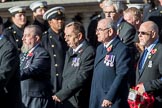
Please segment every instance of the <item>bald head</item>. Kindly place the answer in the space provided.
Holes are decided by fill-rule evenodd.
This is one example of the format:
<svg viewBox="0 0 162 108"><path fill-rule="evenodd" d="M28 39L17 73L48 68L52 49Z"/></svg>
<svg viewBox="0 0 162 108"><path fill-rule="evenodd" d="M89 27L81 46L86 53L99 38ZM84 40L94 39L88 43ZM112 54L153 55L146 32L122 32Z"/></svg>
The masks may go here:
<svg viewBox="0 0 162 108"><path fill-rule="evenodd" d="M138 37L139 37L140 44L144 46L149 47L153 42L159 38L158 31L158 27L154 22L150 21L147 21L145 22L140 25Z"/></svg>
<svg viewBox="0 0 162 108"><path fill-rule="evenodd" d="M147 21L143 23L142 23L140 27L143 27L150 31L152 31L152 30L158 33L159 32L157 24L152 21Z"/></svg>

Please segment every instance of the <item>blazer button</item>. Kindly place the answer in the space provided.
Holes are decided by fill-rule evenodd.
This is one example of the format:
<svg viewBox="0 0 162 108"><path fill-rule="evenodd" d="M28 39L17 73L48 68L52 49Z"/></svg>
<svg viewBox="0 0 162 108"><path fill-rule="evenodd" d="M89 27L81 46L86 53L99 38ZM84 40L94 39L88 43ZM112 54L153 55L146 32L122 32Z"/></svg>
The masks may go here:
<svg viewBox="0 0 162 108"><path fill-rule="evenodd" d="M59 76L58 72L57 74L56 72L56 76Z"/></svg>
<svg viewBox="0 0 162 108"><path fill-rule="evenodd" d="M20 40L16 39L16 43L17 42Z"/></svg>
<svg viewBox="0 0 162 108"><path fill-rule="evenodd" d="M53 65L56 67L58 67L58 64Z"/></svg>
<svg viewBox="0 0 162 108"><path fill-rule="evenodd" d="M52 36L49 37L52 38Z"/></svg>
<svg viewBox="0 0 162 108"><path fill-rule="evenodd" d="M55 45L51 45L52 49L54 46Z"/></svg>
<svg viewBox="0 0 162 108"><path fill-rule="evenodd" d="M56 54L52 55L55 57L56 57Z"/></svg>

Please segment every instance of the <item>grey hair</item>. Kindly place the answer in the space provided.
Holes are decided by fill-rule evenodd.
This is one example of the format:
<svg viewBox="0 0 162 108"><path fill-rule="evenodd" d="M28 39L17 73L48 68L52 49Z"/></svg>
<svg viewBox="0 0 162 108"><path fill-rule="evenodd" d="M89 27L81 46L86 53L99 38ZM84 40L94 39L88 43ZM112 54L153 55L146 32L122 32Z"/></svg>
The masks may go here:
<svg viewBox="0 0 162 108"><path fill-rule="evenodd" d="M41 39L42 35L42 31L40 27L41 26L35 25L29 25L24 28L32 28L34 31L34 35L38 35Z"/></svg>
<svg viewBox="0 0 162 108"><path fill-rule="evenodd" d="M106 0L104 3L104 7L108 7L114 4L115 3L111 0Z"/></svg>
<svg viewBox="0 0 162 108"><path fill-rule="evenodd" d="M82 33L83 37L85 37L85 30L83 24L79 23L81 22L74 21L69 23L64 27L68 27L73 26L74 27L74 31L73 32L77 34L80 32Z"/></svg>
<svg viewBox="0 0 162 108"><path fill-rule="evenodd" d="M128 8L126 4L122 1L117 1L111 0L107 0L104 5L104 7L108 7L113 5L115 7L117 14L119 12L123 12L124 10Z"/></svg>
<svg viewBox="0 0 162 108"><path fill-rule="evenodd" d="M110 21L107 25L107 28L111 28L116 31L117 29L117 25L114 21Z"/></svg>
<svg viewBox="0 0 162 108"><path fill-rule="evenodd" d="M153 23L152 28L154 30L158 33L159 32L159 28L157 24L153 22L151 23Z"/></svg>

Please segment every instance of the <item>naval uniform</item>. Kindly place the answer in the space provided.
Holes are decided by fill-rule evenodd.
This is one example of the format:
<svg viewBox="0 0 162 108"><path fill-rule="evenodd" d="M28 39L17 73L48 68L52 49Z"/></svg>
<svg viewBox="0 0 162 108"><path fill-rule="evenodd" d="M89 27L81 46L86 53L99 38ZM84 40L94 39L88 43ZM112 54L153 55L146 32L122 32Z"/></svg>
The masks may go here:
<svg viewBox="0 0 162 108"><path fill-rule="evenodd" d="M12 42L10 43L14 43L13 44L17 49L19 52L22 46L22 42L23 30L25 29L18 28L14 23L13 25L9 27L4 30L4 36L10 41Z"/></svg>
<svg viewBox="0 0 162 108"><path fill-rule="evenodd" d="M60 91L62 80L62 74L64 63L65 58L65 54L67 47L65 42L63 38L63 33L59 34L55 33L50 27L48 30L48 31L43 34L42 40L42 44L49 53L51 58L51 82L53 86L53 94L57 92L59 89Z"/></svg>
<svg viewBox="0 0 162 108"><path fill-rule="evenodd" d="M44 32L48 30L49 26L47 21L46 21L43 23L38 22L40 21L34 20L33 25L37 25L41 28L42 32Z"/></svg>

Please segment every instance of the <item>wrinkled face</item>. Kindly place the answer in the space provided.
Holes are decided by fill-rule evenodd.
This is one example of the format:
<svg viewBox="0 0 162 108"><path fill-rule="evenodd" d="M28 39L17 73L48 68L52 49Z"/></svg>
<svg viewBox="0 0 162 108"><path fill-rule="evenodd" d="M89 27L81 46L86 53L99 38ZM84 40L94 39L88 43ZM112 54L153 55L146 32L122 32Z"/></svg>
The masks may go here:
<svg viewBox="0 0 162 108"><path fill-rule="evenodd" d="M49 24L53 31L54 30L56 33L63 29L64 25L64 19L59 19L55 18L57 19L53 19L49 21Z"/></svg>
<svg viewBox="0 0 162 108"><path fill-rule="evenodd" d="M141 25L139 29L139 34L138 34L140 45L145 46L149 46L151 44L152 40L152 35L153 35L151 30L148 30L150 29L145 26L146 25Z"/></svg>
<svg viewBox="0 0 162 108"><path fill-rule="evenodd" d="M37 8L35 12L33 12L34 17L38 19L43 20L43 16L46 11L46 8L38 8L38 10Z"/></svg>
<svg viewBox="0 0 162 108"><path fill-rule="evenodd" d="M105 15L105 18L111 18L115 21L118 20L118 14L117 16L118 13L116 11L114 6L112 4L111 6L107 6L103 8L103 11Z"/></svg>
<svg viewBox="0 0 162 108"><path fill-rule="evenodd" d="M38 40L37 39L32 28L25 28L24 33L22 38L23 44L21 51L22 49L22 52L27 52L34 47Z"/></svg>
<svg viewBox="0 0 162 108"><path fill-rule="evenodd" d="M21 28L21 27L25 25L26 23L27 22L25 13L16 13L15 16L12 17L12 19L15 25L16 25Z"/></svg>
<svg viewBox="0 0 162 108"><path fill-rule="evenodd" d="M96 31L97 39L98 37L98 42L100 42L104 43L108 41L109 39L109 32L108 34L109 28L107 28L106 24L107 23L103 21L99 21Z"/></svg>
<svg viewBox="0 0 162 108"><path fill-rule="evenodd" d="M67 43L69 47L73 48L73 49L77 47L79 43L79 41L78 36L79 38L78 34L74 33L73 30L73 26L69 26L71 27L65 27L64 34L65 32L65 40Z"/></svg>

